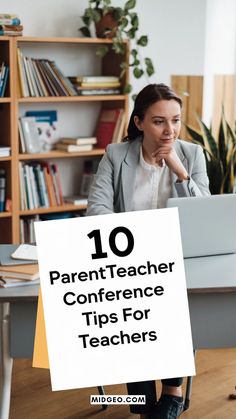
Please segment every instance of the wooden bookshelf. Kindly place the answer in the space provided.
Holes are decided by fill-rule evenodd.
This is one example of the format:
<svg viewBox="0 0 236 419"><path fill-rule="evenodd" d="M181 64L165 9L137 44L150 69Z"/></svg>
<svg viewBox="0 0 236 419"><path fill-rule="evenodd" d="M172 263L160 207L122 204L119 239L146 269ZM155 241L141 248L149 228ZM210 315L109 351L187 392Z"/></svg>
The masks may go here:
<svg viewBox="0 0 236 419"><path fill-rule="evenodd" d="M3 211L5 212L0 212L0 218L8 218L12 216L11 212L9 212Z"/></svg>
<svg viewBox="0 0 236 419"><path fill-rule="evenodd" d="M127 123L128 113L128 94L110 95L78 96L66 96L60 97L56 96L44 97L21 97L19 93L19 86L17 56L17 48L23 49L28 47L36 51L40 58L40 49L49 48L53 59L54 47L62 56L66 56L66 51L71 44L75 48L82 48L95 56L97 47L102 44L109 46L109 53L100 61L101 75L112 75L119 76L121 62L129 59L129 42L124 42L126 50L125 57L116 54L112 49L112 40L95 38L24 37L13 37L1 36L0 41L0 61L6 62L9 66L9 78L4 98L0 98L0 115L1 133L0 146L11 146L11 156L0 158L0 168L4 167L7 172L7 198L11 200L11 212L0 212L0 220L1 242L10 243L18 243L20 239L20 219L42 214L59 213L66 211L74 212L86 209L86 205L74 205L68 204L55 206L48 208L39 208L21 211L20 200L19 162L47 161L52 162L56 159L60 161L71 159L78 159L78 166L84 158L100 158L104 153L104 149L95 148L90 152L72 153L60 151L51 151L46 153L24 154L20 152L18 128L18 119L22 107L30 110L32 105L33 109L43 109L47 104L54 103L64 107L71 106L89 106L97 106L95 102L98 102L101 108L110 108L115 107L124 109ZM128 69L122 80L123 88L128 82ZM80 54L78 54L78 65L80 58ZM97 68L92 68L93 73Z"/></svg>
<svg viewBox="0 0 236 419"><path fill-rule="evenodd" d="M58 212L77 211L86 209L86 205L81 205L63 204L65 205L57 206L53 206L49 208L36 208L38 209L20 211L19 214L22 216L26 216L40 214L48 214Z"/></svg>
<svg viewBox="0 0 236 419"><path fill-rule="evenodd" d="M55 151L57 150L46 153L24 154L19 154L19 160L30 160L49 159L67 158L78 157L89 157L102 156L104 153L104 149L102 149L98 148L98 149L94 148L93 150L86 152L71 152Z"/></svg>

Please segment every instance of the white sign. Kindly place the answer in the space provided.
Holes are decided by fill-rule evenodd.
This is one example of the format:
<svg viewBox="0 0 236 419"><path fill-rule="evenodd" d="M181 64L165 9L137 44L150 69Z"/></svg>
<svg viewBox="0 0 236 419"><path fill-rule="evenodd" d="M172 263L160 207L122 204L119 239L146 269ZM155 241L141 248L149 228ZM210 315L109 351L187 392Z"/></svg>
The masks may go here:
<svg viewBox="0 0 236 419"><path fill-rule="evenodd" d="M177 207L167 209L142 211L58 220L35 223L45 321L52 386L52 390L60 390L185 376L193 376L195 372L184 268L178 213Z"/></svg>

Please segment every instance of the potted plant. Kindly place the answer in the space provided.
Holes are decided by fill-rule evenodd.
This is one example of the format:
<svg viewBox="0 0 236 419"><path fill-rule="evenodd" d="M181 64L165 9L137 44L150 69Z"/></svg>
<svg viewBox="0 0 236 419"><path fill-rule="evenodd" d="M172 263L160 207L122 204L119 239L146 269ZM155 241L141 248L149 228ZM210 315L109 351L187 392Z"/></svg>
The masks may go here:
<svg viewBox="0 0 236 419"><path fill-rule="evenodd" d="M225 119L224 111L222 111L221 121L217 140L213 137L211 129L209 129L199 117L198 120L200 127L200 132L187 125L186 126L187 130L192 138L193 142L201 145L205 155L209 180L209 186L212 194L229 193L235 192L236 159L236 128L234 131Z"/></svg>
<svg viewBox="0 0 236 419"><path fill-rule="evenodd" d="M129 66L132 67L134 77L139 78L143 76L150 77L154 72L152 60L146 56L143 60L140 53L140 47L145 47L148 43L148 39L147 35L138 36L137 32L139 28L139 19L137 13L133 11L136 5L136 0L130 0L126 1L123 7L115 7L111 5L111 0L89 0L89 5L85 10L82 19L84 26L79 29L84 36L91 37L91 25L95 24L96 34L99 37L112 38L112 49L118 54L125 54L124 39L130 39L131 41L132 49L131 49ZM97 51L98 55L105 56L108 51L108 47L103 45ZM120 78L122 77L127 68L126 62L122 62L120 65L121 69ZM125 86L125 92L128 93L132 90L131 85Z"/></svg>

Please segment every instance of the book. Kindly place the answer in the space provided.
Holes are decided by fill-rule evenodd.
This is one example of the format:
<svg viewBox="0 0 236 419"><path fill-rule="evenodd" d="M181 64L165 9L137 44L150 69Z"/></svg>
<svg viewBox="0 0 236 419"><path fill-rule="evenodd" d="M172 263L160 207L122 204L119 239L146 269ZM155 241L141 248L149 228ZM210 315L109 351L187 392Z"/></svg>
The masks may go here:
<svg viewBox="0 0 236 419"><path fill-rule="evenodd" d="M87 197L79 195L72 195L74 196L70 196L64 197L64 201L67 203L73 204L76 205L87 205L88 200Z"/></svg>
<svg viewBox="0 0 236 419"><path fill-rule="evenodd" d="M18 259L22 260L23 259L27 259L36 261L38 260L37 251L37 247L33 245L27 244L20 244L13 252L10 256L14 259Z"/></svg>
<svg viewBox="0 0 236 419"><path fill-rule="evenodd" d="M20 265L8 266L4 265L0 266L0 277L6 277L20 279L28 280L30 281L39 278L39 271L38 264L24 264Z"/></svg>
<svg viewBox="0 0 236 419"><path fill-rule="evenodd" d="M59 132L57 116L57 110L29 110L31 111L26 111L25 116L30 117L35 117L35 124L37 128L40 142L41 146L41 150L46 152L52 150L54 144L58 141L59 137Z"/></svg>
<svg viewBox="0 0 236 419"><path fill-rule="evenodd" d="M112 109L102 109L98 120L96 129L95 134L97 138L97 146L103 148L104 148L110 143L111 143L116 125L118 119L120 114L120 110L119 108L116 108Z"/></svg>
<svg viewBox="0 0 236 419"><path fill-rule="evenodd" d="M39 153L41 150L41 146L39 134L37 127L36 122L34 117L21 117L20 120L22 128L26 152L31 154L32 153Z"/></svg>
<svg viewBox="0 0 236 419"><path fill-rule="evenodd" d="M12 258L12 254L19 246L19 244L0 244L0 265L20 265L31 264L35 264L35 261L27 259L27 258L19 260Z"/></svg>
<svg viewBox="0 0 236 419"><path fill-rule="evenodd" d="M1 24L0 27L0 31L7 31L22 32L23 30L23 26L21 25L5 25Z"/></svg>
<svg viewBox="0 0 236 419"><path fill-rule="evenodd" d="M81 82L80 85L82 87L96 88L100 88L99 87L103 88L107 87L108 88L114 88L122 86L120 82L99 82L95 83Z"/></svg>
<svg viewBox="0 0 236 419"><path fill-rule="evenodd" d="M124 136L124 132L126 119L125 113L123 109L120 109L120 112L113 135L111 143L117 143L121 141Z"/></svg>
<svg viewBox="0 0 236 419"><path fill-rule="evenodd" d="M23 56L21 51L18 47L17 50L17 59L18 69L19 81L20 95L23 97L29 97L29 90L26 75L23 60Z"/></svg>
<svg viewBox="0 0 236 419"><path fill-rule="evenodd" d="M86 144L96 144L97 142L97 138L95 137L80 137L74 138L70 137L66 137L64 138L60 138L60 143L65 144L79 145Z"/></svg>
<svg viewBox="0 0 236 419"><path fill-rule="evenodd" d="M8 18L1 18L0 16L0 25L20 25L21 23L20 19L18 17Z"/></svg>
<svg viewBox="0 0 236 419"><path fill-rule="evenodd" d="M118 89L113 89L109 88L103 89L99 88L101 89L79 89L76 87L77 90L79 95L91 96L94 95L113 95L120 94L120 90Z"/></svg>
<svg viewBox="0 0 236 419"><path fill-rule="evenodd" d="M0 28L0 36L22 36L23 34L23 32L19 32L12 30L1 30Z"/></svg>
<svg viewBox="0 0 236 419"><path fill-rule="evenodd" d="M4 97L5 92L7 84L9 73L9 66L3 64L2 71L1 70L0 85L0 97Z"/></svg>
<svg viewBox="0 0 236 419"><path fill-rule="evenodd" d="M86 160L84 161L83 172L81 178L80 191L80 195L83 196L87 197L89 193L90 187L92 183L94 176L93 160Z"/></svg>
<svg viewBox="0 0 236 419"><path fill-rule="evenodd" d="M83 152L90 151L93 149L93 145L91 144L84 144L78 145L68 144L64 144L59 142L59 143L56 144L55 148L60 151L75 152Z"/></svg>
<svg viewBox="0 0 236 419"><path fill-rule="evenodd" d="M4 169L0 169L0 212L1 212L5 211L5 207L6 193L6 170Z"/></svg>
<svg viewBox="0 0 236 419"><path fill-rule="evenodd" d="M87 83L94 83L113 82L119 82L119 77L115 76L75 76L73 77L69 77L70 80L74 83L86 82Z"/></svg>
<svg viewBox="0 0 236 419"><path fill-rule="evenodd" d="M8 277L3 277L5 278L0 278L0 288L7 288L23 286L36 285L40 283L40 279L38 278L35 279L30 281L28 280L19 279Z"/></svg>
<svg viewBox="0 0 236 419"><path fill-rule="evenodd" d="M6 147L0 146L0 157L6 157L10 155L11 147Z"/></svg>

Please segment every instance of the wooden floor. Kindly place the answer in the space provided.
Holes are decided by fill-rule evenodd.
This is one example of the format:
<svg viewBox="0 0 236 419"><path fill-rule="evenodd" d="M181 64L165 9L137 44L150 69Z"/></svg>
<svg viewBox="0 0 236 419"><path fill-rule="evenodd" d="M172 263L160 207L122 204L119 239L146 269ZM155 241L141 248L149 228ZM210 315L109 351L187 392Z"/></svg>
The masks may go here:
<svg viewBox="0 0 236 419"><path fill-rule="evenodd" d="M98 419L108 418L117 419L133 418L138 417L129 413L129 407L125 405L111 406L106 410L102 411L99 406L89 405L89 398L90 394L97 394L96 388L60 392L51 392L49 375L48 371L40 369L32 369L30 360L14 360L10 419L85 419L87 418ZM196 360L197 375L194 379L190 409L182 414L180 418L187 419L236 419L236 400L228 400L229 393L236 393L235 387L236 383L236 349L229 349L225 350L206 350L198 352ZM106 394L126 394L126 389L125 385L105 386ZM160 391L160 386L157 381L157 387Z"/></svg>

